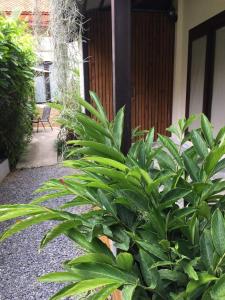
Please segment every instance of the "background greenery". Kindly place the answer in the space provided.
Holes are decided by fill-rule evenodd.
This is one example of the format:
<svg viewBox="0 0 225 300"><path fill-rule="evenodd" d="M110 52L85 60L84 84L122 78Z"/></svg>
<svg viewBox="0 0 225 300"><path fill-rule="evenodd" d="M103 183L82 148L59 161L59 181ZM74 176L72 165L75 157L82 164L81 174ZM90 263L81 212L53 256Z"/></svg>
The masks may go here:
<svg viewBox="0 0 225 300"><path fill-rule="evenodd" d="M23 150L30 138L32 133L32 117L35 109L33 83L34 75L32 68L35 62L34 45L34 41L26 23L18 19L0 16L0 156L9 158L11 167L14 167Z"/></svg>

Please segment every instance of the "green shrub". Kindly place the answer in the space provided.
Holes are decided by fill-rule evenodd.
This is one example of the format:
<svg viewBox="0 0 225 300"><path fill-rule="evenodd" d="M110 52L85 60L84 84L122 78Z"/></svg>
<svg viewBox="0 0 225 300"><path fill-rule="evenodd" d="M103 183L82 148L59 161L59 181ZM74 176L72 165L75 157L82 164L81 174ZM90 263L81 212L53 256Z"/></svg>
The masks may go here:
<svg viewBox="0 0 225 300"><path fill-rule="evenodd" d="M0 155L3 156L8 157L12 167L14 167L19 157L30 138L32 133L32 118L34 111L34 104L33 81L34 75L32 69L35 61L35 57L33 49L33 40L31 35L28 31L26 23L17 19L7 18L0 16Z"/></svg>
<svg viewBox="0 0 225 300"><path fill-rule="evenodd" d="M83 100L79 102L96 117L96 121L81 113L77 114L76 134L80 139L70 143L74 145L73 152L78 152L84 156L79 160L65 161L65 166L81 171L61 179L53 179L45 183L37 192L48 192L29 204L11 205L1 205L0 210L0 222L19 217L25 217L1 235L2 240L32 225L51 220L57 220L59 224L48 231L41 242L41 249L62 233L81 246L87 253L80 257L64 262L65 271L44 275L39 279L43 282L70 282L51 299L62 299L86 292L85 300L105 300L115 289L121 289L124 300L160 299L179 300L185 299L220 300L225 299L225 221L224 216L225 192L225 182L219 172L225 168L225 126L214 139L211 125L205 116L201 115L201 128L184 135L194 118L180 120L177 126L170 126L169 131L174 133L179 140L178 144L168 137L158 134L158 142L154 143L154 129L150 130L145 138L134 143L126 157L120 150L123 131L124 108L120 110L113 121L109 122L97 97L92 93L97 109ZM66 195L72 195L72 200L54 210L41 203ZM103 235L113 241L118 252L115 256L98 238ZM70 209L79 205L89 205L100 208L81 214L76 214ZM183 145L188 141L189 148Z"/></svg>

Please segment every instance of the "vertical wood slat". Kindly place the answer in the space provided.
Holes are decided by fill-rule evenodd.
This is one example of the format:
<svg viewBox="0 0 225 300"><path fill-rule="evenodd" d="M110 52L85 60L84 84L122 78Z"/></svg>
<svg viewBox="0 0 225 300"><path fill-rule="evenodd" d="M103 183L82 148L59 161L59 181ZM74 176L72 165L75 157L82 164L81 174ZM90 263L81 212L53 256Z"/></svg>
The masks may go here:
<svg viewBox="0 0 225 300"><path fill-rule="evenodd" d="M165 134L165 130L169 125L171 121L172 107L173 70L174 40L174 24L169 20L167 16L162 13L152 12L140 13L136 11L133 15L133 29L133 46L132 44L134 65L133 74L132 74L136 92L133 108L132 109L132 128L140 125L142 129L147 129L154 126L157 132Z"/></svg>
<svg viewBox="0 0 225 300"><path fill-rule="evenodd" d="M165 129L170 125L172 117L173 70L174 56L174 34L175 26L168 17L167 15L161 12L132 12L132 69L131 73L132 79L132 106L131 110L132 118L132 128L139 126L144 130L154 126L157 132L164 134L166 133ZM89 66L90 88L98 94L102 101L110 121L113 117L112 90L112 55L111 32L111 18L109 10L89 13L89 43L88 47L90 60Z"/></svg>
<svg viewBox="0 0 225 300"><path fill-rule="evenodd" d="M100 98L110 120L112 120L113 116L112 95L112 61L111 26L111 17L109 12L101 11L103 12L93 12L88 15L90 20L88 23L88 34L89 44L88 48L89 52L89 68L90 86L90 90L96 92Z"/></svg>

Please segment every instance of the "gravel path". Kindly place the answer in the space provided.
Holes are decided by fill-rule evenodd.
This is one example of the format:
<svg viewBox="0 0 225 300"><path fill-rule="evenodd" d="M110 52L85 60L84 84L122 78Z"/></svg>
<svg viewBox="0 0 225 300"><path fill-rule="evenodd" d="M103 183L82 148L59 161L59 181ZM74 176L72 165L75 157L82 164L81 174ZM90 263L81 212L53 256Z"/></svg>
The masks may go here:
<svg viewBox="0 0 225 300"><path fill-rule="evenodd" d="M61 270L61 265L64 260L72 258L81 254L81 250L70 241L63 236L61 236L52 242L40 253L38 253L38 246L45 232L50 228L52 223L48 222L43 224L34 226L12 237L0 244L0 300L37 300L41 299L46 300L62 287L57 284L51 284L39 283L36 278L41 275L49 272ZM71 172L70 170L56 166L20 170L10 174L0 185L0 203L28 203L32 198L32 192L37 188L45 181L51 178L58 178ZM9 225L9 221L8 224L4 223L0 223L0 233ZM57 199L57 204L64 201ZM81 209L77 208L78 212Z"/></svg>

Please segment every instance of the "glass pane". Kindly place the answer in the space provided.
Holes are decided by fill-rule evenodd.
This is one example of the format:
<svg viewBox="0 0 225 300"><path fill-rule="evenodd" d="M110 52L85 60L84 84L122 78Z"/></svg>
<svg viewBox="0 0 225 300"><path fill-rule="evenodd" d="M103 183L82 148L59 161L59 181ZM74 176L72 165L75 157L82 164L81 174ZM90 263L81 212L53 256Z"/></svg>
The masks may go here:
<svg viewBox="0 0 225 300"><path fill-rule="evenodd" d="M212 104L211 117L211 121L214 126L214 132L217 133L221 127L225 125L225 110L224 112L225 104L225 27L224 27L217 30L216 35L215 55L214 70L213 91Z"/></svg>
<svg viewBox="0 0 225 300"><path fill-rule="evenodd" d="M46 102L46 97L45 84L45 80L44 76L39 76L35 77L35 99L36 103L42 103Z"/></svg>
<svg viewBox="0 0 225 300"><path fill-rule="evenodd" d="M192 42L192 55L191 70L190 93L189 115L201 113L203 108L204 83L205 71L206 48L207 40L206 36L204 36ZM193 129L193 127L197 127L200 125L195 122L195 124L189 129Z"/></svg>

